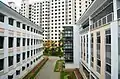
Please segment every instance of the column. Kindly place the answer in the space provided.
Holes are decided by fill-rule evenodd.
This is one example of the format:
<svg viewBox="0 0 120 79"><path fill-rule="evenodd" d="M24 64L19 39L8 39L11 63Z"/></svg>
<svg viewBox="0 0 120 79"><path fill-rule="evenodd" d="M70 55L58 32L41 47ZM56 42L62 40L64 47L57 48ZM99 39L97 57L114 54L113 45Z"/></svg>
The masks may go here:
<svg viewBox="0 0 120 79"><path fill-rule="evenodd" d="M113 4L114 16L114 22L111 23L111 79L118 79L118 27L117 14L117 0L113 0Z"/></svg>
<svg viewBox="0 0 120 79"><path fill-rule="evenodd" d="M88 38L88 64L89 70L91 65L90 63L91 61L91 37L90 28L92 24L91 17L90 15L89 17L89 25Z"/></svg>
<svg viewBox="0 0 120 79"><path fill-rule="evenodd" d="M21 39L20 42L20 62L22 65L22 57L23 45L23 38L19 38Z"/></svg>
<svg viewBox="0 0 120 79"><path fill-rule="evenodd" d="M4 73L8 72L8 37L4 37Z"/></svg>

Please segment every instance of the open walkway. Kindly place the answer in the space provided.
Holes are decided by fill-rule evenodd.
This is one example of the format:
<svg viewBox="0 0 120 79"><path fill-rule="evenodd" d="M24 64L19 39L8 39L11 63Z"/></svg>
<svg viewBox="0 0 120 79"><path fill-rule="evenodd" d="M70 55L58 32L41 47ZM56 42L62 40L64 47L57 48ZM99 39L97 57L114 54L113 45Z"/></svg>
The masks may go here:
<svg viewBox="0 0 120 79"><path fill-rule="evenodd" d="M56 57L49 57L49 60L47 62L42 68L38 74L37 73L36 79L60 79L60 72L54 72L54 70L55 62L60 58Z"/></svg>

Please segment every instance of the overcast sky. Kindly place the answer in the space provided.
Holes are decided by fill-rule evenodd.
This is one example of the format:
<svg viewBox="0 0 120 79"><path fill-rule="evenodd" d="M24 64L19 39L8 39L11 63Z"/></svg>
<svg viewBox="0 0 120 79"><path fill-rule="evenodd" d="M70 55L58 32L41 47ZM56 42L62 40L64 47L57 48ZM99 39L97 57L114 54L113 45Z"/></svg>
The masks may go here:
<svg viewBox="0 0 120 79"><path fill-rule="evenodd" d="M7 4L7 3L12 1L15 2L15 3L19 8L21 4L21 1L23 0L0 0L1 1ZM30 2L30 3L34 1L43 1L41 0L29 0Z"/></svg>

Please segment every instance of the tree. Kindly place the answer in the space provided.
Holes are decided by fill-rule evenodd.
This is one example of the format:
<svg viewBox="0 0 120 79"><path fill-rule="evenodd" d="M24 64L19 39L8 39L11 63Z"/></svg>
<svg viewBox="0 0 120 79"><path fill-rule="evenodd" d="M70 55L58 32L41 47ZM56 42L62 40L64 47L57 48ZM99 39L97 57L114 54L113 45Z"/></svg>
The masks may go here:
<svg viewBox="0 0 120 79"><path fill-rule="evenodd" d="M59 41L59 47L58 48L59 56L60 60L63 55L63 39L62 37Z"/></svg>

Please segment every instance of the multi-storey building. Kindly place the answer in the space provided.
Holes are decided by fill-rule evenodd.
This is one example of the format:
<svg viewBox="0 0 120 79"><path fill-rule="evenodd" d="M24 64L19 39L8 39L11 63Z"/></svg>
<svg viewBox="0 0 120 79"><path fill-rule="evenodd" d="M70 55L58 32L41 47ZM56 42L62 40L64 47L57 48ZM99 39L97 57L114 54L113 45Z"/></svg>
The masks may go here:
<svg viewBox="0 0 120 79"><path fill-rule="evenodd" d="M75 0L75 24L83 14L91 4L94 0Z"/></svg>
<svg viewBox="0 0 120 79"><path fill-rule="evenodd" d="M41 25L42 23L42 16L41 18L42 14L42 3L40 2L34 2L34 3L30 5L34 6L33 10L34 9L35 10L31 12L34 12L33 16L34 14L34 18L33 22L38 25L41 26L43 25Z"/></svg>
<svg viewBox="0 0 120 79"><path fill-rule="evenodd" d="M79 66L79 60L78 62L79 56L79 43L80 45L79 40L79 27L78 27L74 25L64 25L63 28L64 28L63 33L62 37L63 35L63 45L64 49L63 47L65 62L65 68L78 68Z"/></svg>
<svg viewBox="0 0 120 79"><path fill-rule="evenodd" d="M27 18L29 18L29 9L32 9L31 8L31 6L29 6L29 0L22 0L21 3L21 14ZM30 7L30 8L29 8L29 7Z"/></svg>
<svg viewBox="0 0 120 79"><path fill-rule="evenodd" d="M17 6L16 5L14 2L8 2L9 7L10 7L19 13L21 12L21 9Z"/></svg>
<svg viewBox="0 0 120 79"><path fill-rule="evenodd" d="M0 1L0 79L19 79L23 77L29 72L40 62L42 58L41 55L43 54L42 31L42 27L40 27L36 25L23 16Z"/></svg>
<svg viewBox="0 0 120 79"><path fill-rule="evenodd" d="M46 0L45 0L43 1L42 2L42 11L41 9L42 13L42 17L40 18L42 18L42 22L40 23L42 23L42 27L44 30L43 35L43 39L45 43L48 39L49 41L50 31L50 1Z"/></svg>
<svg viewBox="0 0 120 79"><path fill-rule="evenodd" d="M33 19L30 18L29 19L36 24L41 26L41 24L43 29L44 29L43 35L43 39L45 43L48 40L52 40L56 42L56 46L58 46L60 38L61 38L61 33L63 29L63 27L61 26L68 24L75 24L79 18L84 12L89 6L93 0L48 0L37 2L35 2L31 4L28 3L28 0L23 0L22 3L21 8L23 12L21 13L25 16L28 17L27 15L29 15L27 14L34 16L32 17ZM33 6L34 11L31 10L30 6ZM27 11L28 9L29 11L29 12ZM30 13L34 12L33 13L33 14ZM32 16L29 16L30 17Z"/></svg>
<svg viewBox="0 0 120 79"><path fill-rule="evenodd" d="M83 14L81 18L78 20L77 25L80 26L80 63L80 70L84 78L85 79L120 79L120 56L119 52L120 52L119 48L120 44L119 36L120 28L120 20L119 22L120 16L120 1L118 0L95 0Z"/></svg>
<svg viewBox="0 0 120 79"><path fill-rule="evenodd" d="M55 41L57 43L60 38L60 33L62 29L62 25L66 24L66 5L65 7L66 1L64 0L51 0L50 3L50 39Z"/></svg>

